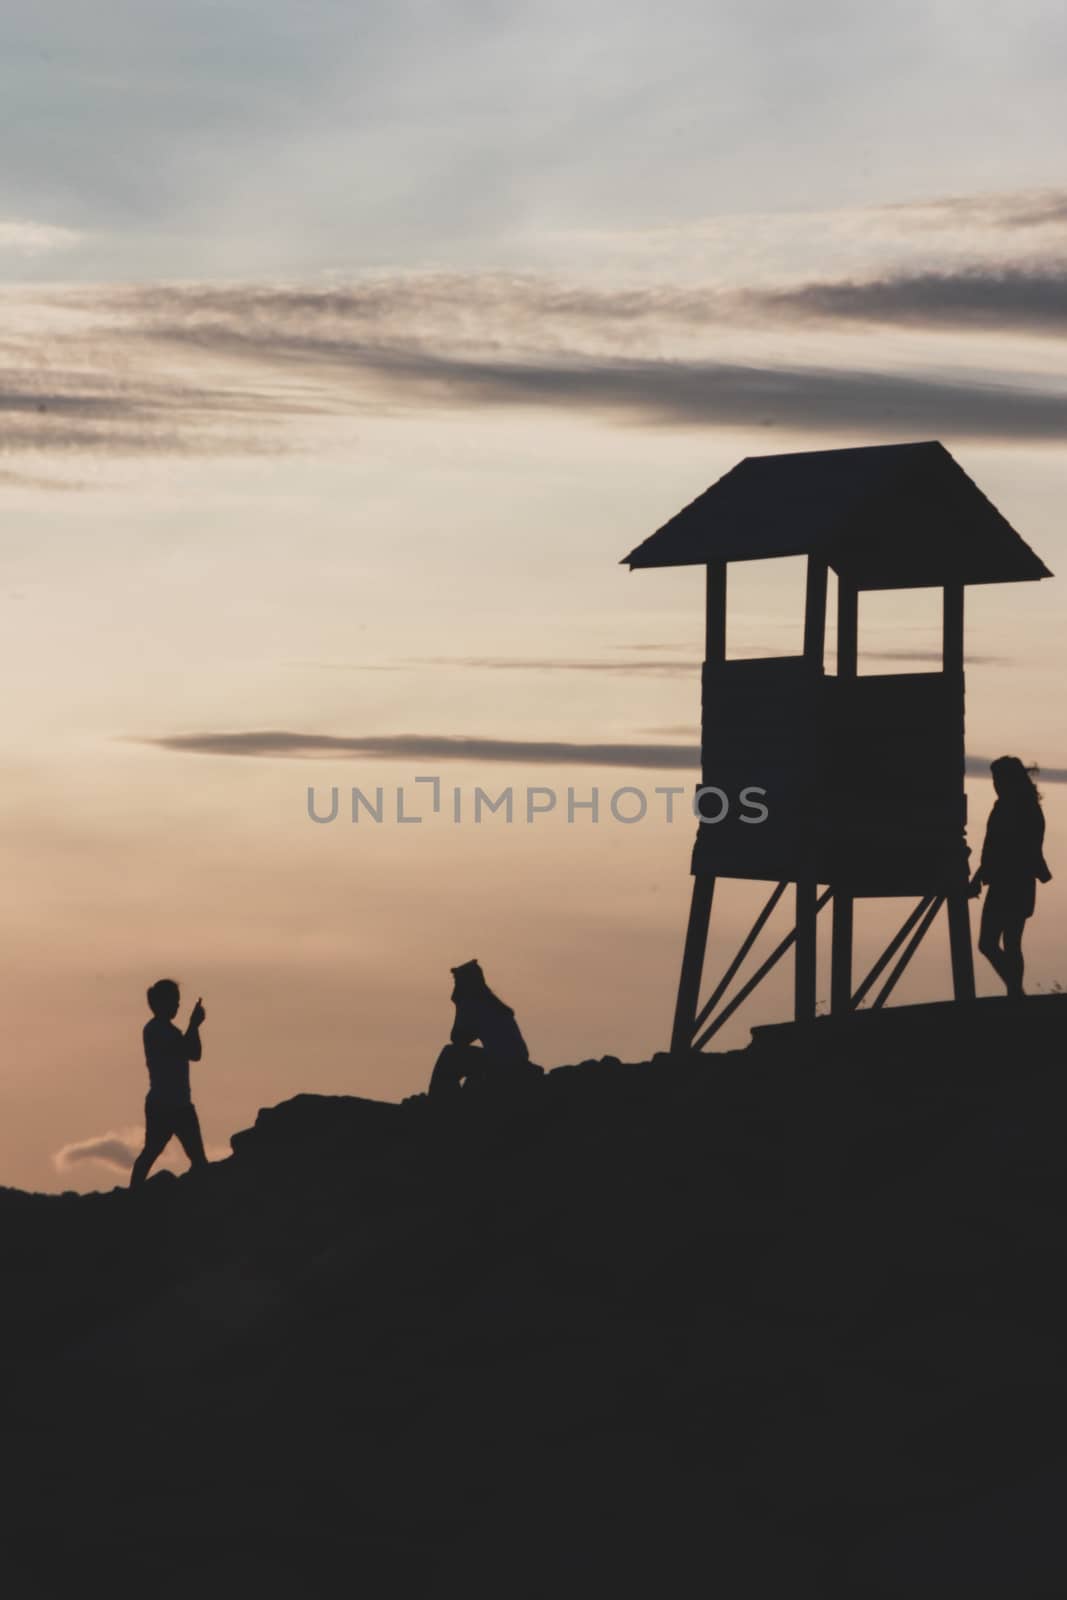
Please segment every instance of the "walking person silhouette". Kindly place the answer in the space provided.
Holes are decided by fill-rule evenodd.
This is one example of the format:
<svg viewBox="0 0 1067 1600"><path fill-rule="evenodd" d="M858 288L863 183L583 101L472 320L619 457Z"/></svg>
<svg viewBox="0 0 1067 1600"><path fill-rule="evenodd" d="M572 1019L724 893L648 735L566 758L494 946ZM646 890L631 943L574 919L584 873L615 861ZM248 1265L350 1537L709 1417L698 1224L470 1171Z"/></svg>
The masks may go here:
<svg viewBox="0 0 1067 1600"><path fill-rule="evenodd" d="M477 959L451 969L454 981L452 997L457 1010L448 1045L442 1049L431 1075L428 1093L435 1100L459 1090L463 1081L472 1086L490 1085L543 1071L529 1062L529 1052L515 1018L513 1009L491 991Z"/></svg>
<svg viewBox="0 0 1067 1600"><path fill-rule="evenodd" d="M997 798L989 816L980 863L970 884L971 897L979 896L983 883L987 890L982 912L978 947L1004 983L1010 999L1024 996L1022 938L1025 921L1035 912L1036 882L1048 882L1052 877L1043 855L1045 823L1039 792L1028 769L1017 756L1003 756L991 762L991 773Z"/></svg>
<svg viewBox="0 0 1067 1600"><path fill-rule="evenodd" d="M193 1007L186 1032L182 1034L173 1021L180 1004L180 988L173 979L159 979L147 991L148 1005L153 1014L142 1030L150 1086L145 1102L145 1143L131 1170L130 1189L140 1186L173 1135L177 1137L194 1169L208 1165L196 1110L190 1095L189 1062L201 1060L202 1050L199 1030L206 1016L200 998Z"/></svg>

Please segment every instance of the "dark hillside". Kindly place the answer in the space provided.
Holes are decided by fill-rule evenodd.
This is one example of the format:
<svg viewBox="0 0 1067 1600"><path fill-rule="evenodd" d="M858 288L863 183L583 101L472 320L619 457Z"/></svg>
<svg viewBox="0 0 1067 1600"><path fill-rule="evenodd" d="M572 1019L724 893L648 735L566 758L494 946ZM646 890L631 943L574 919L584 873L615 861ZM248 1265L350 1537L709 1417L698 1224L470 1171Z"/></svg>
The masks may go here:
<svg viewBox="0 0 1067 1600"><path fill-rule="evenodd" d="M721 1056L559 1067L515 1101L464 1094L449 1107L303 1096L260 1114L226 1161L190 1178L154 1177L142 1192L55 1197L0 1190L7 1592L28 1599L96 1587L162 1596L394 1594L760 1596L1032 1597L1067 1593L1067 1551L1060 1533L1067 1480L1067 1187L1064 1176L1066 998L898 1010L757 1033L750 1050Z"/></svg>

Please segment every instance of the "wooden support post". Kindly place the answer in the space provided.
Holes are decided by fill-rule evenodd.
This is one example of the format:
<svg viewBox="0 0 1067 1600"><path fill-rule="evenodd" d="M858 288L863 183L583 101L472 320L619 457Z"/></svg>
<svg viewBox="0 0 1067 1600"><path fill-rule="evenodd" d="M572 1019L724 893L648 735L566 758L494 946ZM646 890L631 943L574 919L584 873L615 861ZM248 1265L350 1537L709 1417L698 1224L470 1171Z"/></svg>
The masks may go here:
<svg viewBox="0 0 1067 1600"><path fill-rule="evenodd" d="M710 663L722 663L726 657L727 564L723 562L707 564L706 581L706 635L705 660Z"/></svg>
<svg viewBox="0 0 1067 1600"><path fill-rule="evenodd" d="M856 677L858 668L858 595L855 583L839 574L837 596L837 676L842 679L852 679Z"/></svg>
<svg viewBox="0 0 1067 1600"><path fill-rule="evenodd" d="M956 888L947 896L950 945L954 998L958 1001L973 1001L976 995L968 895L966 888Z"/></svg>
<svg viewBox="0 0 1067 1600"><path fill-rule="evenodd" d="M821 670L824 663L825 629L827 582L827 566L825 561L810 554L807 559L804 635L804 656L809 663Z"/></svg>
<svg viewBox="0 0 1067 1600"><path fill-rule="evenodd" d="M715 882L714 875L698 873L694 875L692 896L671 1038L671 1052L684 1052L693 1048L693 1043ZM706 565L706 631L705 664L722 664L726 655L727 566L724 561ZM707 754L702 730L702 767ZM705 694L709 690L705 672Z"/></svg>
<svg viewBox="0 0 1067 1600"><path fill-rule="evenodd" d="M959 584L943 586L943 616L942 669L945 673L962 674L964 669L964 587Z"/></svg>
<svg viewBox="0 0 1067 1600"><path fill-rule="evenodd" d="M796 916L795 995L794 1014L797 1021L813 1020L816 1014L816 983L817 885L813 877L806 876L796 884Z"/></svg>
<svg viewBox="0 0 1067 1600"><path fill-rule="evenodd" d="M695 1041L694 1049L702 1049L710 1039L728 1020L796 941L797 931L794 927L764 961L733 998ZM832 889L826 888L815 903L816 916L831 898Z"/></svg>
<svg viewBox="0 0 1067 1600"><path fill-rule="evenodd" d="M854 901L849 884L836 880L834 886L831 958L831 1013L838 1014L852 1010L851 994L853 953ZM853 579L839 574L837 592L837 678L843 682L856 679L858 668L858 592Z"/></svg>
<svg viewBox="0 0 1067 1600"><path fill-rule="evenodd" d="M710 998L701 1009L694 1022L694 1032L703 1026L726 991L772 913L787 887L787 881L782 881L775 887Z"/></svg>
<svg viewBox="0 0 1067 1600"><path fill-rule="evenodd" d="M831 957L831 1011L834 1015L852 1010L851 988L852 979L853 917L853 897L849 890L839 884L835 884L833 900Z"/></svg>
<svg viewBox="0 0 1067 1600"><path fill-rule="evenodd" d="M935 897L931 896L924 896L908 916L904 923L879 957L852 997L851 1005L852 1009L857 1009L867 994L922 916L926 913Z"/></svg>
<svg viewBox="0 0 1067 1600"><path fill-rule="evenodd" d="M876 1010L882 1008L938 913L943 902L944 896L935 896L929 903L910 940L882 988L872 1003L871 1009Z"/></svg>
<svg viewBox="0 0 1067 1600"><path fill-rule="evenodd" d="M796 884L796 932L794 1013L797 1021L813 1019L816 1013L816 941L817 885L813 870L802 869L803 874ZM810 554L807 558L803 654L809 666L821 673L824 667L827 582L827 566L825 560Z"/></svg>
<svg viewBox="0 0 1067 1600"><path fill-rule="evenodd" d="M975 981L965 866L961 871L959 881L948 891L947 902L954 997L958 1001L969 1001L975 999ZM958 731L961 801L961 828L966 826L966 801L963 795L964 771L963 683L964 679L964 589L961 584L945 585L943 592L943 672L959 679L961 717Z"/></svg>
<svg viewBox="0 0 1067 1600"><path fill-rule="evenodd" d="M700 986L703 970L715 881L711 874L695 874L693 880L693 889L671 1040L671 1051L680 1053L692 1050Z"/></svg>
<svg viewBox="0 0 1067 1600"><path fill-rule="evenodd" d="M853 951L854 904L850 886L838 880L834 885L833 918L831 956L831 1012L837 1014L852 1010L851 990ZM837 593L837 678L843 682L856 679L858 668L858 592L853 579L839 574Z"/></svg>

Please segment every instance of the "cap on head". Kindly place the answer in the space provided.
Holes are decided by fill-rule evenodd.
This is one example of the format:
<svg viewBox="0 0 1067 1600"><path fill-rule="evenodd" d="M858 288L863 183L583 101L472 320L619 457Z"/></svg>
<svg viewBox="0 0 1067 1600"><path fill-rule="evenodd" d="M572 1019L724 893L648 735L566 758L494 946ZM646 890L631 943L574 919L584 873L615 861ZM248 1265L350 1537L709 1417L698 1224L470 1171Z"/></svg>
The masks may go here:
<svg viewBox="0 0 1067 1600"><path fill-rule="evenodd" d="M474 959L450 969L455 979L460 980L476 977L484 977L478 959Z"/></svg>
<svg viewBox="0 0 1067 1600"><path fill-rule="evenodd" d="M180 1003L180 991L176 981L169 978L162 978L149 987L146 994L148 1005L153 1014L174 1016Z"/></svg>

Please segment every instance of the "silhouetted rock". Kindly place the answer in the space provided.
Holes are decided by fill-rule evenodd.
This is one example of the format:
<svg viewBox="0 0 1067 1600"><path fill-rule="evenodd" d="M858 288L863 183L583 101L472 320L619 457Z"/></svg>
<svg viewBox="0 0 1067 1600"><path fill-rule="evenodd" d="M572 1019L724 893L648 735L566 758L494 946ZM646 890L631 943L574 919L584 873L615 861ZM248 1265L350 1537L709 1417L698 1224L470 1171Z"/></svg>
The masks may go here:
<svg viewBox="0 0 1067 1600"><path fill-rule="evenodd" d="M1062 1182L1067 998L1045 997L1018 1006L924 1007L758 1032L749 1051L625 1064L609 1056L555 1069L518 1096L463 1091L442 1105L299 1094L233 1136L233 1156L200 1172L78 1198L0 1191L8 1527L13 1594L67 1593L91 1569L160 1594L325 1596L345 1587L373 1594L562 1595L724 1593L731 1599L812 1591L824 1596L1038 1596L1067 1590L1060 1524L1067 1424L1066 1317L1061 1288L1067 1263L1067 1193Z"/></svg>

